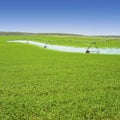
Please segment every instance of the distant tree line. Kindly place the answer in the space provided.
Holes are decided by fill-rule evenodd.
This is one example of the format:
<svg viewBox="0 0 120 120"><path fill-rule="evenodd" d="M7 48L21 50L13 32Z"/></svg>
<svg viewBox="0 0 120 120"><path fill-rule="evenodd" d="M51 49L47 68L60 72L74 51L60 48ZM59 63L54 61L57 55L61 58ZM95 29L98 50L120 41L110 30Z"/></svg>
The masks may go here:
<svg viewBox="0 0 120 120"><path fill-rule="evenodd" d="M84 35L75 34L61 33L34 33L20 32L2 32L1 30L0 35L0 36L4 36L9 35L7 36L12 35L47 35L45 36L53 35L66 36L66 35L73 36L82 36Z"/></svg>

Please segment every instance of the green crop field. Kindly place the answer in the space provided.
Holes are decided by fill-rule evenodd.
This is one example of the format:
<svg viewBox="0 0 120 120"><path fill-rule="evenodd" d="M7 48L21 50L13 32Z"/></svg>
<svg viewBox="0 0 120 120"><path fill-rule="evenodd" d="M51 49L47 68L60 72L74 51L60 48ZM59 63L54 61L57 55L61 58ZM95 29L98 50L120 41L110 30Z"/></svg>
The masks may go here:
<svg viewBox="0 0 120 120"><path fill-rule="evenodd" d="M120 36L93 36L95 37L91 36L85 36L71 35L67 34L69 35L59 34L32 34L28 35L26 34L13 36L12 34L10 37L8 33L8 36L0 36L0 38L1 38L3 42L9 40L30 40L37 41L50 44L62 45L67 46L85 47L88 47L89 46L91 42L96 42L97 47L102 48L120 48Z"/></svg>
<svg viewBox="0 0 120 120"><path fill-rule="evenodd" d="M90 41L94 41L110 40L109 43L102 42L98 42L100 47L113 47L120 48L120 37L116 37L114 41L114 37L96 37L68 35L58 35L54 34L50 35L38 34L36 35L33 34L29 35L8 35L0 36L0 120L120 120L120 55L112 55L92 54L70 53L63 52L59 52L38 47L32 45L16 43L7 43L6 40L27 39L36 41L47 42L53 44L73 46L88 46Z"/></svg>

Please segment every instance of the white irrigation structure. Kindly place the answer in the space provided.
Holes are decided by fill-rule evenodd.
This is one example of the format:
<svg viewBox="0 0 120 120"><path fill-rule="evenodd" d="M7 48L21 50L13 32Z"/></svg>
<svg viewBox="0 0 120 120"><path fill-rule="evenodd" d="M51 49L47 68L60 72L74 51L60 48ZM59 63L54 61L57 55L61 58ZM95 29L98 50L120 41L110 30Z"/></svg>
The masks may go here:
<svg viewBox="0 0 120 120"><path fill-rule="evenodd" d="M94 53L99 54L97 53L104 54L116 54L120 55L120 48L98 48L96 44L96 42L91 42L88 47L80 47L66 46L56 45L48 44L48 42L46 43L39 42L28 40L15 40L11 41L7 41L9 42L22 43L26 44L30 44L45 48L58 51L67 52L82 53ZM93 45L94 47L94 48L92 47Z"/></svg>

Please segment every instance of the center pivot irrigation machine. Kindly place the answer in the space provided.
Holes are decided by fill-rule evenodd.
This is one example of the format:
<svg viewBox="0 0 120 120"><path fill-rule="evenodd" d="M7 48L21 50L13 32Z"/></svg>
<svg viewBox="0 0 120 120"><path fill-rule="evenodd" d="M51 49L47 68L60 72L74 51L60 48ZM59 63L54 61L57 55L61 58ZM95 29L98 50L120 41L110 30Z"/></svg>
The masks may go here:
<svg viewBox="0 0 120 120"><path fill-rule="evenodd" d="M103 40L93 40L95 41L91 40L93 41L89 40L75 40L74 43L77 42L78 43L80 48L84 48L85 50L84 54L85 53L88 53L86 54L91 53L97 53L97 54L101 52L101 48L104 49L104 48L108 49L115 48L113 47L117 45L120 46L120 41L118 37L118 39L116 38L103 38ZM48 48L46 47L50 45L48 44L52 44L52 40L49 40L45 42L44 48ZM69 40L68 42L70 43L71 41L71 43L74 41Z"/></svg>

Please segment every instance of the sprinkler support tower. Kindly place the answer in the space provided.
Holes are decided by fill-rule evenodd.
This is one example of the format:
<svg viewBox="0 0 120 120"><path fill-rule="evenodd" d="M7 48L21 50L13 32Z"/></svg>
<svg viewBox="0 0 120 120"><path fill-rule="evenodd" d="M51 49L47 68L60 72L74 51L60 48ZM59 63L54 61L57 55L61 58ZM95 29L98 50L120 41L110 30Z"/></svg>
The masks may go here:
<svg viewBox="0 0 120 120"><path fill-rule="evenodd" d="M86 53L90 53L90 50L89 50L92 45L94 45L97 50L98 48L95 41L93 42L91 42L86 51Z"/></svg>

